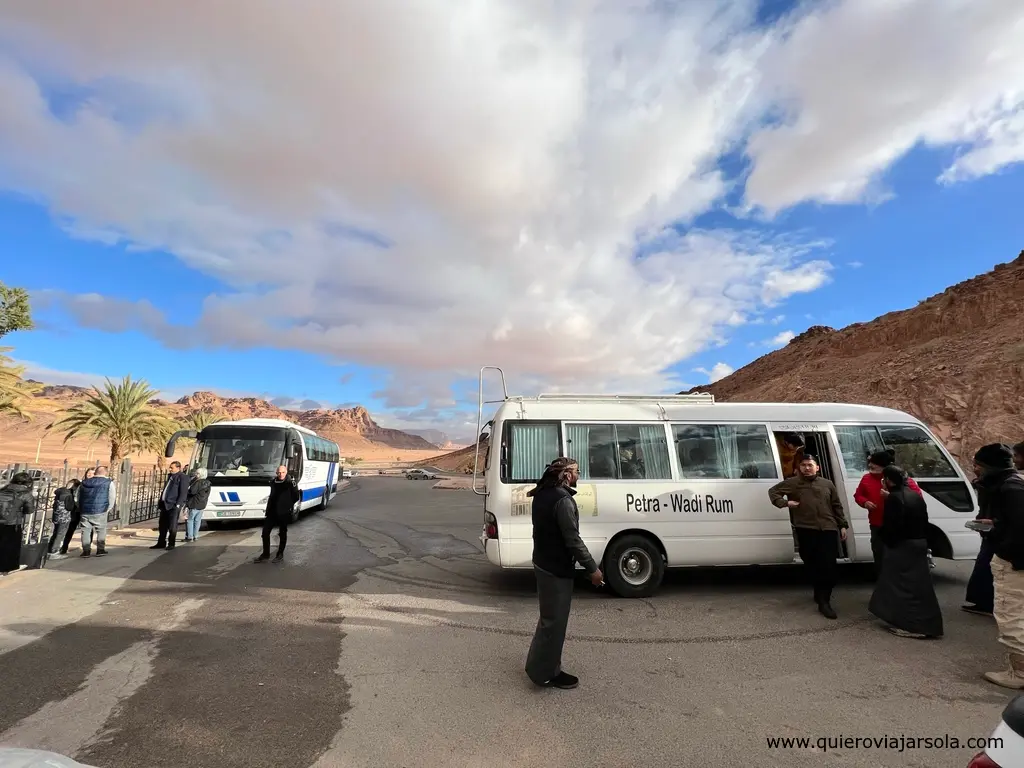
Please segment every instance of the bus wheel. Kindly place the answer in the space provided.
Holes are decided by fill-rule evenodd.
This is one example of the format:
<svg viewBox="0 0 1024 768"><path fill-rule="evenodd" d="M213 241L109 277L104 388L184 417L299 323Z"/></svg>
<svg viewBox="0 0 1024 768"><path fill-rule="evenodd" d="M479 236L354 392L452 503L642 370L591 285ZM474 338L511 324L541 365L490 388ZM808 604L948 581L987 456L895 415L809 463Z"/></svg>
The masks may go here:
<svg viewBox="0 0 1024 768"><path fill-rule="evenodd" d="M320 502L316 508L318 512L319 511L326 510L328 506L329 502L328 491L326 487Z"/></svg>
<svg viewBox="0 0 1024 768"><path fill-rule="evenodd" d="M298 521L301 513L301 508L299 503L295 503L297 504L294 506L290 516L290 522L294 523Z"/></svg>
<svg viewBox="0 0 1024 768"><path fill-rule="evenodd" d="M614 541L606 552L604 559L604 576L612 591L621 597L635 598L651 596L656 592L664 576L665 566L659 547L649 538L638 534L628 534Z"/></svg>

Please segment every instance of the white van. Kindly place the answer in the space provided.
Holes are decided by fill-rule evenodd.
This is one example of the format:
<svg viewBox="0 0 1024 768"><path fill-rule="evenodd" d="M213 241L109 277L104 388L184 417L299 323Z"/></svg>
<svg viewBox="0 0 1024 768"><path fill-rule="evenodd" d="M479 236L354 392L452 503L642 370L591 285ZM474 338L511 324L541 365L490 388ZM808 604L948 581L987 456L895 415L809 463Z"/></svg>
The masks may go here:
<svg viewBox="0 0 1024 768"><path fill-rule="evenodd" d="M870 562L872 558L867 511L854 502L853 494L866 469L866 454L888 447L896 452L896 463L914 477L928 502L930 550L935 558L974 560L981 537L964 526L976 515L976 499L968 479L952 457L921 421L901 411L865 405L810 403L716 403L709 394L636 396L545 394L533 397L509 397L501 374L504 395L490 423L490 448L482 458L478 446L473 490L484 497L485 521L481 541L490 563L505 568L532 568L531 500L527 495L551 460L563 454L579 461L581 475L577 490L581 537L604 571L607 584L621 597L646 597L657 591L667 567L789 564L799 562L788 509L772 506L767 491L782 480L783 436L798 433L821 464L821 474L835 483L844 500L852 534L838 545L841 562ZM481 372L477 435L483 432L483 368Z"/></svg>

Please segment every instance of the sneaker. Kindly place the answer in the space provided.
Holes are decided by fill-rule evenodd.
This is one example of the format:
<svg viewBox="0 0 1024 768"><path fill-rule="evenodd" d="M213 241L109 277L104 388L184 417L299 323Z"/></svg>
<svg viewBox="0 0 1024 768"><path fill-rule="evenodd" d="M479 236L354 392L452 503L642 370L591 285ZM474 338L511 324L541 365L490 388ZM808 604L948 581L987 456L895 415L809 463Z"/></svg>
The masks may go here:
<svg viewBox="0 0 1024 768"><path fill-rule="evenodd" d="M148 547L152 550L165 549L167 544L158 542L158 543L150 547Z"/></svg>
<svg viewBox="0 0 1024 768"><path fill-rule="evenodd" d="M67 559L68 555L65 553L55 553L48 556L48 559L55 560L60 560Z"/></svg>
<svg viewBox="0 0 1024 768"><path fill-rule="evenodd" d="M262 554L255 558L253 563L261 563L266 562L270 559L269 555Z"/></svg>
<svg viewBox="0 0 1024 768"><path fill-rule="evenodd" d="M829 601L819 603L818 607L821 614L830 620L834 620L838 618L836 613Z"/></svg>
<svg viewBox="0 0 1024 768"><path fill-rule="evenodd" d="M279 563L283 562L284 559L283 554L278 554L274 557L273 562L275 563Z"/></svg>
<svg viewBox="0 0 1024 768"><path fill-rule="evenodd" d="M91 551L87 549L83 549L81 553L80 557L87 558L91 556Z"/></svg>
<svg viewBox="0 0 1024 768"><path fill-rule="evenodd" d="M567 690L577 688L579 681L577 677L561 671L560 673L550 680L544 683L542 687L552 687Z"/></svg>
<svg viewBox="0 0 1024 768"><path fill-rule="evenodd" d="M107 555L109 553L104 549L100 549L96 551L96 556L99 557Z"/></svg>

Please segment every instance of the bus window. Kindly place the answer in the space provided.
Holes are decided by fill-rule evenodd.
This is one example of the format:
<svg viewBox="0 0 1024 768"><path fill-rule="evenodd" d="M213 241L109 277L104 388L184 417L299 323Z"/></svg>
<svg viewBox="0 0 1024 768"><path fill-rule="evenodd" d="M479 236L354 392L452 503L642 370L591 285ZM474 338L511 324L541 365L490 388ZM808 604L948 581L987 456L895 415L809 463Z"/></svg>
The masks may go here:
<svg viewBox="0 0 1024 768"><path fill-rule="evenodd" d="M725 479L778 479L778 470L770 446L767 426L758 424L700 425L674 424L673 430L682 476L686 479L710 478Z"/></svg>
<svg viewBox="0 0 1024 768"><path fill-rule="evenodd" d="M550 462L559 457L560 447L559 424L552 422L519 422L508 422L508 445L510 461L507 482L516 483L534 483L540 480L546 467Z"/></svg>
<svg viewBox="0 0 1024 768"><path fill-rule="evenodd" d="M659 423L655 425L607 424L566 424L567 454L579 463L581 479L590 480L607 479L640 480L671 479L671 469L667 443L663 426Z"/></svg>
<svg viewBox="0 0 1024 768"><path fill-rule="evenodd" d="M839 445L843 463L848 475L854 478L867 472L867 455L882 449L883 442L876 426L862 425L846 426L836 425L835 430Z"/></svg>
<svg viewBox="0 0 1024 768"><path fill-rule="evenodd" d="M912 425L891 425L878 428L885 446L895 451L895 463L902 468L911 476L915 478L958 478L958 474L938 446L922 428Z"/></svg>

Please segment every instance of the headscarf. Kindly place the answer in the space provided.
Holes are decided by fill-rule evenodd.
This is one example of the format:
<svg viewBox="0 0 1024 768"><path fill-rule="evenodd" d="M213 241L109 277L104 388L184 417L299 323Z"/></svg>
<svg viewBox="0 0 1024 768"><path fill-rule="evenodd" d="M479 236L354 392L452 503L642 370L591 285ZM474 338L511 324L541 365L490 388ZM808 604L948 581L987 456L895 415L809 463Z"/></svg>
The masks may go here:
<svg viewBox="0 0 1024 768"><path fill-rule="evenodd" d="M541 479L535 488L528 492L527 496L532 498L539 490L556 487L570 487L572 470L578 467L578 461L567 457L558 457L547 466Z"/></svg>

